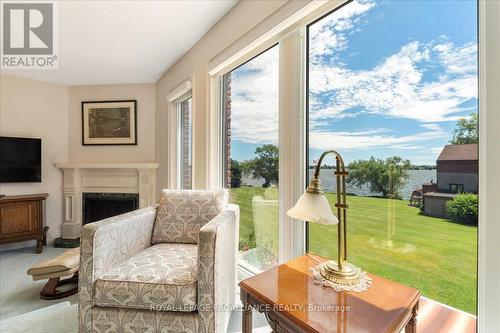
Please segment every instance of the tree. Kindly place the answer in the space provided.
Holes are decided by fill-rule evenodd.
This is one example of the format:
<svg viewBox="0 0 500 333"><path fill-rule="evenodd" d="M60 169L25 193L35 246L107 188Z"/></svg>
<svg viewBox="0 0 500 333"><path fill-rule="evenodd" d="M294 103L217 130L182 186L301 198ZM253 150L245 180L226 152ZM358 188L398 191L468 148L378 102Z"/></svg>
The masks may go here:
<svg viewBox="0 0 500 333"><path fill-rule="evenodd" d="M231 159L231 166L230 170L231 174L231 188L237 188L241 186L241 184L242 172L241 167L238 161Z"/></svg>
<svg viewBox="0 0 500 333"><path fill-rule="evenodd" d="M398 156L394 156L383 160L372 157L368 160L357 160L349 163L348 167L349 175L347 178L348 183L359 187L365 184L368 184L371 192L381 193L383 197L387 197L400 198L400 189L401 189L409 175L408 174L411 164L409 160L405 160Z"/></svg>
<svg viewBox="0 0 500 333"><path fill-rule="evenodd" d="M266 144L256 148L255 152L256 156L255 158L249 161L246 161L241 164L242 170L245 173L252 174L252 178L264 178L264 182L263 187L269 187L273 183L278 183L279 165L279 152L278 148L274 145L270 144Z"/></svg>
<svg viewBox="0 0 500 333"><path fill-rule="evenodd" d="M469 117L465 118L459 118L455 127L453 137L450 143L455 144L467 144L478 143L478 116L477 112L472 112Z"/></svg>
<svg viewBox="0 0 500 333"><path fill-rule="evenodd" d="M253 168L253 160L246 160L239 162L239 163L242 174L249 176L252 176Z"/></svg>

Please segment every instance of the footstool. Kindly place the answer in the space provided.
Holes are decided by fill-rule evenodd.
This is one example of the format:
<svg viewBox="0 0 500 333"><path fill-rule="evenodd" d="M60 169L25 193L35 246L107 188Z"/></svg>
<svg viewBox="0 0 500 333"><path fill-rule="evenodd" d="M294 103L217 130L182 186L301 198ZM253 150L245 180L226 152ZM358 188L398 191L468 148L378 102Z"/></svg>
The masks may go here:
<svg viewBox="0 0 500 333"><path fill-rule="evenodd" d="M78 292L78 275L80 255L80 248L73 248L54 258L37 264L30 268L27 272L27 274L31 275L34 281L45 279L49 279L45 285L40 293L40 298L49 300L63 298L74 294ZM71 289L63 291L58 291L57 288L63 285L69 284L70 283L77 284ZM72 277L61 280L61 278L68 276Z"/></svg>

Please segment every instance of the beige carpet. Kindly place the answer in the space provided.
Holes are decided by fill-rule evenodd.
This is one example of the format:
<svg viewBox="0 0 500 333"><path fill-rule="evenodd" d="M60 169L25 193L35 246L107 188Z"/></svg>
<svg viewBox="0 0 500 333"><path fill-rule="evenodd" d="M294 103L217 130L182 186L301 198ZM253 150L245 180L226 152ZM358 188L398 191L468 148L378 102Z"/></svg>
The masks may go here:
<svg viewBox="0 0 500 333"><path fill-rule="evenodd" d="M70 301L49 306L1 321L0 322L0 331L3 333L24 333L28 332L51 333L77 333L78 329L77 325L78 321L77 316L77 304L71 304Z"/></svg>
<svg viewBox="0 0 500 333"><path fill-rule="evenodd" d="M0 252L0 320L2 321L14 316L45 308L58 303L69 302L76 305L78 299L76 295L64 299L56 300L44 300L40 299L39 294L47 280L33 281L31 276L27 275L27 271L34 263L52 258L67 250L49 246L45 246L42 254L36 254L34 248L29 248Z"/></svg>

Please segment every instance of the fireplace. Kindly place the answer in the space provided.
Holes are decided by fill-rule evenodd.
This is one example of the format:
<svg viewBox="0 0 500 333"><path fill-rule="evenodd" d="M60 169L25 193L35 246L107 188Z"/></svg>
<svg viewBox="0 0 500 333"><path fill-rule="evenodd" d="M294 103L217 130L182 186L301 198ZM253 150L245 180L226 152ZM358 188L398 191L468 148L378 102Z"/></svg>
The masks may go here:
<svg viewBox="0 0 500 333"><path fill-rule="evenodd" d="M62 229L62 239L79 239L83 224L98 220L106 216L118 214L138 208L143 208L153 205L156 201L156 175L157 163L59 163L55 165L63 171L64 219ZM125 209L117 209L122 203L115 203L111 205L100 202L95 202L108 197L116 201L131 196L138 198L138 204L136 200L133 206L129 206ZM96 210L83 208L85 197L95 199L89 204L98 206ZM95 211L107 210L109 206L117 211L97 215ZM49 236L49 240L54 239Z"/></svg>
<svg viewBox="0 0 500 333"><path fill-rule="evenodd" d="M139 208L139 194L131 193L82 193L82 223L83 225L101 220L110 217L118 215L135 210Z"/></svg>

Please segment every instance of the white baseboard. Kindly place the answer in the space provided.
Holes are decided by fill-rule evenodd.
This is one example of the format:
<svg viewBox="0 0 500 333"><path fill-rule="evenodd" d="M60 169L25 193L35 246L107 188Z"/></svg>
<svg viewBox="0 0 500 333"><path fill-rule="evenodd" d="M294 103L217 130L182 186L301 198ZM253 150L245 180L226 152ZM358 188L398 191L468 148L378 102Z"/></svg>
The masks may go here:
<svg viewBox="0 0 500 333"><path fill-rule="evenodd" d="M52 233L49 228L49 230L46 235L47 241L47 243L53 242L56 238L61 237L61 234L62 233L54 231Z"/></svg>

